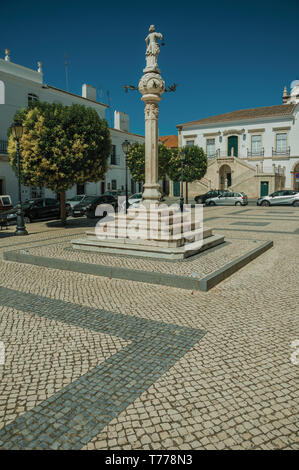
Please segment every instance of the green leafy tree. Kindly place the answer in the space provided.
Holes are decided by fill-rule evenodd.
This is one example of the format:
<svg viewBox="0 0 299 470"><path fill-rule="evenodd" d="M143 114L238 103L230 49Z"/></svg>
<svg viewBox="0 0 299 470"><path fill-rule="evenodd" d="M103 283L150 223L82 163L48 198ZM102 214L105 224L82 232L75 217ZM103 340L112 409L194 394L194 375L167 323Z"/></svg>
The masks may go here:
<svg viewBox="0 0 299 470"><path fill-rule="evenodd" d="M183 181L187 183L199 180L205 175L207 168L207 157L203 149L195 145L191 145L181 148L173 149L171 153L171 157L169 162L168 173L169 178L173 181L181 181L181 163L180 152L182 152L184 158L183 163Z"/></svg>
<svg viewBox="0 0 299 470"><path fill-rule="evenodd" d="M134 180L138 182L144 182L145 178L145 144L133 143L130 148L128 152L127 157L128 167ZM159 179L163 179L167 174L169 162L171 157L171 150L162 144L159 144L158 149L159 176Z"/></svg>
<svg viewBox="0 0 299 470"><path fill-rule="evenodd" d="M23 135L20 142L21 154L21 167L22 183L27 186L45 187L60 194L61 212L61 219L64 225L66 220L65 199L65 191L69 189L75 184L82 184L88 181L93 182L103 179L108 167L107 160L111 152L111 142L109 129L106 120L100 118L95 110L81 105L74 104L70 106L40 102L36 102L16 113L14 119L21 122L24 128ZM16 143L9 129L8 152L10 156L10 163L16 173L17 169Z"/></svg>

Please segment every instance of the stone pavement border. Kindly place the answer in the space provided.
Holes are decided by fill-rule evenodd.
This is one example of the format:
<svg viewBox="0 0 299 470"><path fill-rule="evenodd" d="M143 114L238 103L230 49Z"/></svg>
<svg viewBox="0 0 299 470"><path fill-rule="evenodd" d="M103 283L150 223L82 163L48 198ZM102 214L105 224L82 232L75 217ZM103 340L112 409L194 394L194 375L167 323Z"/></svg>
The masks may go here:
<svg viewBox="0 0 299 470"><path fill-rule="evenodd" d="M33 449L64 449L79 450L99 433L108 423L131 404L166 372L204 336L205 332L200 330L98 309L0 287L0 304L28 313L46 317L64 323L123 338L131 343L85 374L29 411L23 414L0 430L0 449L28 450Z"/></svg>
<svg viewBox="0 0 299 470"><path fill-rule="evenodd" d="M3 253L3 259L7 261L11 261L57 269L113 278L137 281L186 289L207 291L222 281L273 246L273 241L266 241L261 245L229 263L205 277L201 279L196 277L192 278L185 276L140 270L135 270L121 267L100 265L83 262L38 256L24 253L24 250L18 250L8 251Z"/></svg>
<svg viewBox="0 0 299 470"><path fill-rule="evenodd" d="M207 291L216 285L220 282L228 277L257 257L272 247L273 247L273 241L267 241L260 246L250 251L244 255L236 259L232 262L227 264L223 267L202 279L200 281L200 291Z"/></svg>

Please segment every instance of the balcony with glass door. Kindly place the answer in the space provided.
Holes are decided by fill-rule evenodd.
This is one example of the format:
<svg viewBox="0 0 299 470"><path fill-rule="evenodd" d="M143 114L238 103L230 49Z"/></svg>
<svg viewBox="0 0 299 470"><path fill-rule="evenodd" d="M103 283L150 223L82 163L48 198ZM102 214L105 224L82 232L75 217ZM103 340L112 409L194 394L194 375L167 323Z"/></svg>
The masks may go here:
<svg viewBox="0 0 299 470"><path fill-rule="evenodd" d="M252 135L251 138L251 150L247 149L247 157L256 158L263 158L264 156L264 149L261 144L261 135Z"/></svg>
<svg viewBox="0 0 299 470"><path fill-rule="evenodd" d="M284 157L289 157L290 155L290 147L287 146L287 135L286 133L282 133L280 134L276 134L276 149L272 148L272 156L277 157L283 156Z"/></svg>

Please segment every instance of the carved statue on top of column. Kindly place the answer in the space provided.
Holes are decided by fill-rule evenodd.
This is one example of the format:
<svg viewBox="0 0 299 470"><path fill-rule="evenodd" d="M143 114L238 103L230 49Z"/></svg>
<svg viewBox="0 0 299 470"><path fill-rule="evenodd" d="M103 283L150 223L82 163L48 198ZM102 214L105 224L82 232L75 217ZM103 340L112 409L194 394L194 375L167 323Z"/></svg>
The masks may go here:
<svg viewBox="0 0 299 470"><path fill-rule="evenodd" d="M155 26L151 25L149 29L150 34L145 38L146 44L146 67L143 72L155 72L160 73L157 60L160 50L159 44L156 40L162 40L163 38L162 34L155 31Z"/></svg>

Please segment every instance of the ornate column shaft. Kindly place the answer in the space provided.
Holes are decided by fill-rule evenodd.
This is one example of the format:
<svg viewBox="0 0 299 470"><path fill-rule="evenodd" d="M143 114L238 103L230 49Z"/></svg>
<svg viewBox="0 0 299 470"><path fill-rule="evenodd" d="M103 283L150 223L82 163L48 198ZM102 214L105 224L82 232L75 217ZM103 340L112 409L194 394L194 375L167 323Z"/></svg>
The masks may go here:
<svg viewBox="0 0 299 470"><path fill-rule="evenodd" d="M160 188L158 181L158 126L159 104L161 97L165 90L165 83L162 78L158 67L157 58L160 51L158 40L162 40L162 34L155 31L154 25L150 25L149 34L146 39L146 68L143 70L144 74L139 82L139 90L142 95L142 99L145 104L145 179L143 197L143 204L147 207L154 203L158 203L161 197Z"/></svg>
<svg viewBox="0 0 299 470"><path fill-rule="evenodd" d="M147 95L142 98L145 103L145 178L143 198L143 202L149 200L153 202L158 202L161 196L158 181L158 123L159 105L160 97L152 97Z"/></svg>
<svg viewBox="0 0 299 470"><path fill-rule="evenodd" d="M158 202L161 196L160 189L158 182L158 137L159 139L158 130L159 103L161 100L161 95L165 90L165 84L160 74L156 72L152 72L144 74L139 83L139 90L142 94L142 100L145 104L145 179L143 197L143 204L146 206Z"/></svg>

